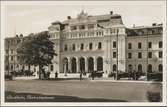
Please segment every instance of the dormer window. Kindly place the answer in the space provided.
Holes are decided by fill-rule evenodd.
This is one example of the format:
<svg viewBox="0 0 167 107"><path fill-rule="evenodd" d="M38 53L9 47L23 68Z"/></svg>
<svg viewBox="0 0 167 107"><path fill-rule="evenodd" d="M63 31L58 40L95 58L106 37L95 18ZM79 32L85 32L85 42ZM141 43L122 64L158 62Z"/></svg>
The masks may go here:
<svg viewBox="0 0 167 107"><path fill-rule="evenodd" d="M71 26L70 29L73 30L77 30L77 27L75 26Z"/></svg>
<svg viewBox="0 0 167 107"><path fill-rule="evenodd" d="M93 29L94 27L94 25L92 24L88 24L88 29Z"/></svg>
<svg viewBox="0 0 167 107"><path fill-rule="evenodd" d="M142 33L144 32L140 31L138 32L139 36L142 36L144 34Z"/></svg>
<svg viewBox="0 0 167 107"><path fill-rule="evenodd" d="M85 26L84 25L80 25L79 28L81 30L85 29Z"/></svg>

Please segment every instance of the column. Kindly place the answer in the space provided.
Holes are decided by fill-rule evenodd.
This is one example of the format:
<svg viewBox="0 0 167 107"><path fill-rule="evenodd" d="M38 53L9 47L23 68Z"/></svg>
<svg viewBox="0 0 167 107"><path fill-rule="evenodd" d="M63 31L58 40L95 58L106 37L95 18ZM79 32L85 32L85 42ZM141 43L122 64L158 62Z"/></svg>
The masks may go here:
<svg viewBox="0 0 167 107"><path fill-rule="evenodd" d="M69 73L73 72L71 70L71 60L72 59L68 58L68 70L71 72Z"/></svg>
<svg viewBox="0 0 167 107"><path fill-rule="evenodd" d="M89 58L85 57L85 71L88 72L88 59Z"/></svg>
<svg viewBox="0 0 167 107"><path fill-rule="evenodd" d="M80 70L80 67L79 58L76 58L77 71L77 74Z"/></svg>
<svg viewBox="0 0 167 107"><path fill-rule="evenodd" d="M92 57L94 58L94 70L97 70L97 61L96 57Z"/></svg>

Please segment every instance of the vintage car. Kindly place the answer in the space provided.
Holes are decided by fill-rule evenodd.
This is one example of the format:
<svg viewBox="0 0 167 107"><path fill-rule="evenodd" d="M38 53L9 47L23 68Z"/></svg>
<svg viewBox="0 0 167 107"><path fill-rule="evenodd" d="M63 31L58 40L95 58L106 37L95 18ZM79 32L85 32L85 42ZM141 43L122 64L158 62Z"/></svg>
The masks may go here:
<svg viewBox="0 0 167 107"><path fill-rule="evenodd" d="M101 71L93 71L92 73L91 71L90 77L99 77L97 78L103 77L103 73L105 72Z"/></svg>
<svg viewBox="0 0 167 107"><path fill-rule="evenodd" d="M13 80L13 77L11 73L7 74L5 74L5 80Z"/></svg>

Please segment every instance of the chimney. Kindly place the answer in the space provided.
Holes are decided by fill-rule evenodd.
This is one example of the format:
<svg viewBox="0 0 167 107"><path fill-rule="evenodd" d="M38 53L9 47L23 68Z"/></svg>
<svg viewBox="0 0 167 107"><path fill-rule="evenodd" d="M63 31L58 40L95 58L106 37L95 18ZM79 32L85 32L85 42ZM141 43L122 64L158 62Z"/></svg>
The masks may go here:
<svg viewBox="0 0 167 107"><path fill-rule="evenodd" d="M153 23L152 26L156 26L156 23Z"/></svg>
<svg viewBox="0 0 167 107"><path fill-rule="evenodd" d="M110 15L113 15L113 11L110 11Z"/></svg>
<svg viewBox="0 0 167 107"><path fill-rule="evenodd" d="M70 18L71 20L71 16L67 16L68 21Z"/></svg>

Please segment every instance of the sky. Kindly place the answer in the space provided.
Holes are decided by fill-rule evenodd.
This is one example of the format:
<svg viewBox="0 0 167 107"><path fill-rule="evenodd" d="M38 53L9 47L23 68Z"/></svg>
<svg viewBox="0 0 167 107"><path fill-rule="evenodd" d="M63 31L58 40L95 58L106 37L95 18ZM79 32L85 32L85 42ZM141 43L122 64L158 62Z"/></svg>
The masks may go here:
<svg viewBox="0 0 167 107"><path fill-rule="evenodd" d="M73 18L77 17L77 13L78 14L83 10L89 14L87 15L96 15L109 14L110 10L117 14L121 14L123 22L124 23L126 27L132 27L134 23L137 26L151 26L153 22L154 23L162 23L164 15L163 14L163 6L159 4L153 3L153 5L150 4L152 3L142 3L138 4L137 2L132 5L127 3L123 4L117 4L110 2L107 3L103 3L99 4L93 3L88 4L84 3L73 4L71 3L67 5L63 4L55 4L57 3L44 5L46 4L38 5L34 4L30 5L31 4L25 5L16 5L18 4L10 5L5 5L5 34L7 37L11 37L15 35L16 34L20 34L27 35L31 33L36 33L41 31L48 30L47 29L53 21L60 20L58 21L63 21L67 19L67 16L71 16Z"/></svg>

